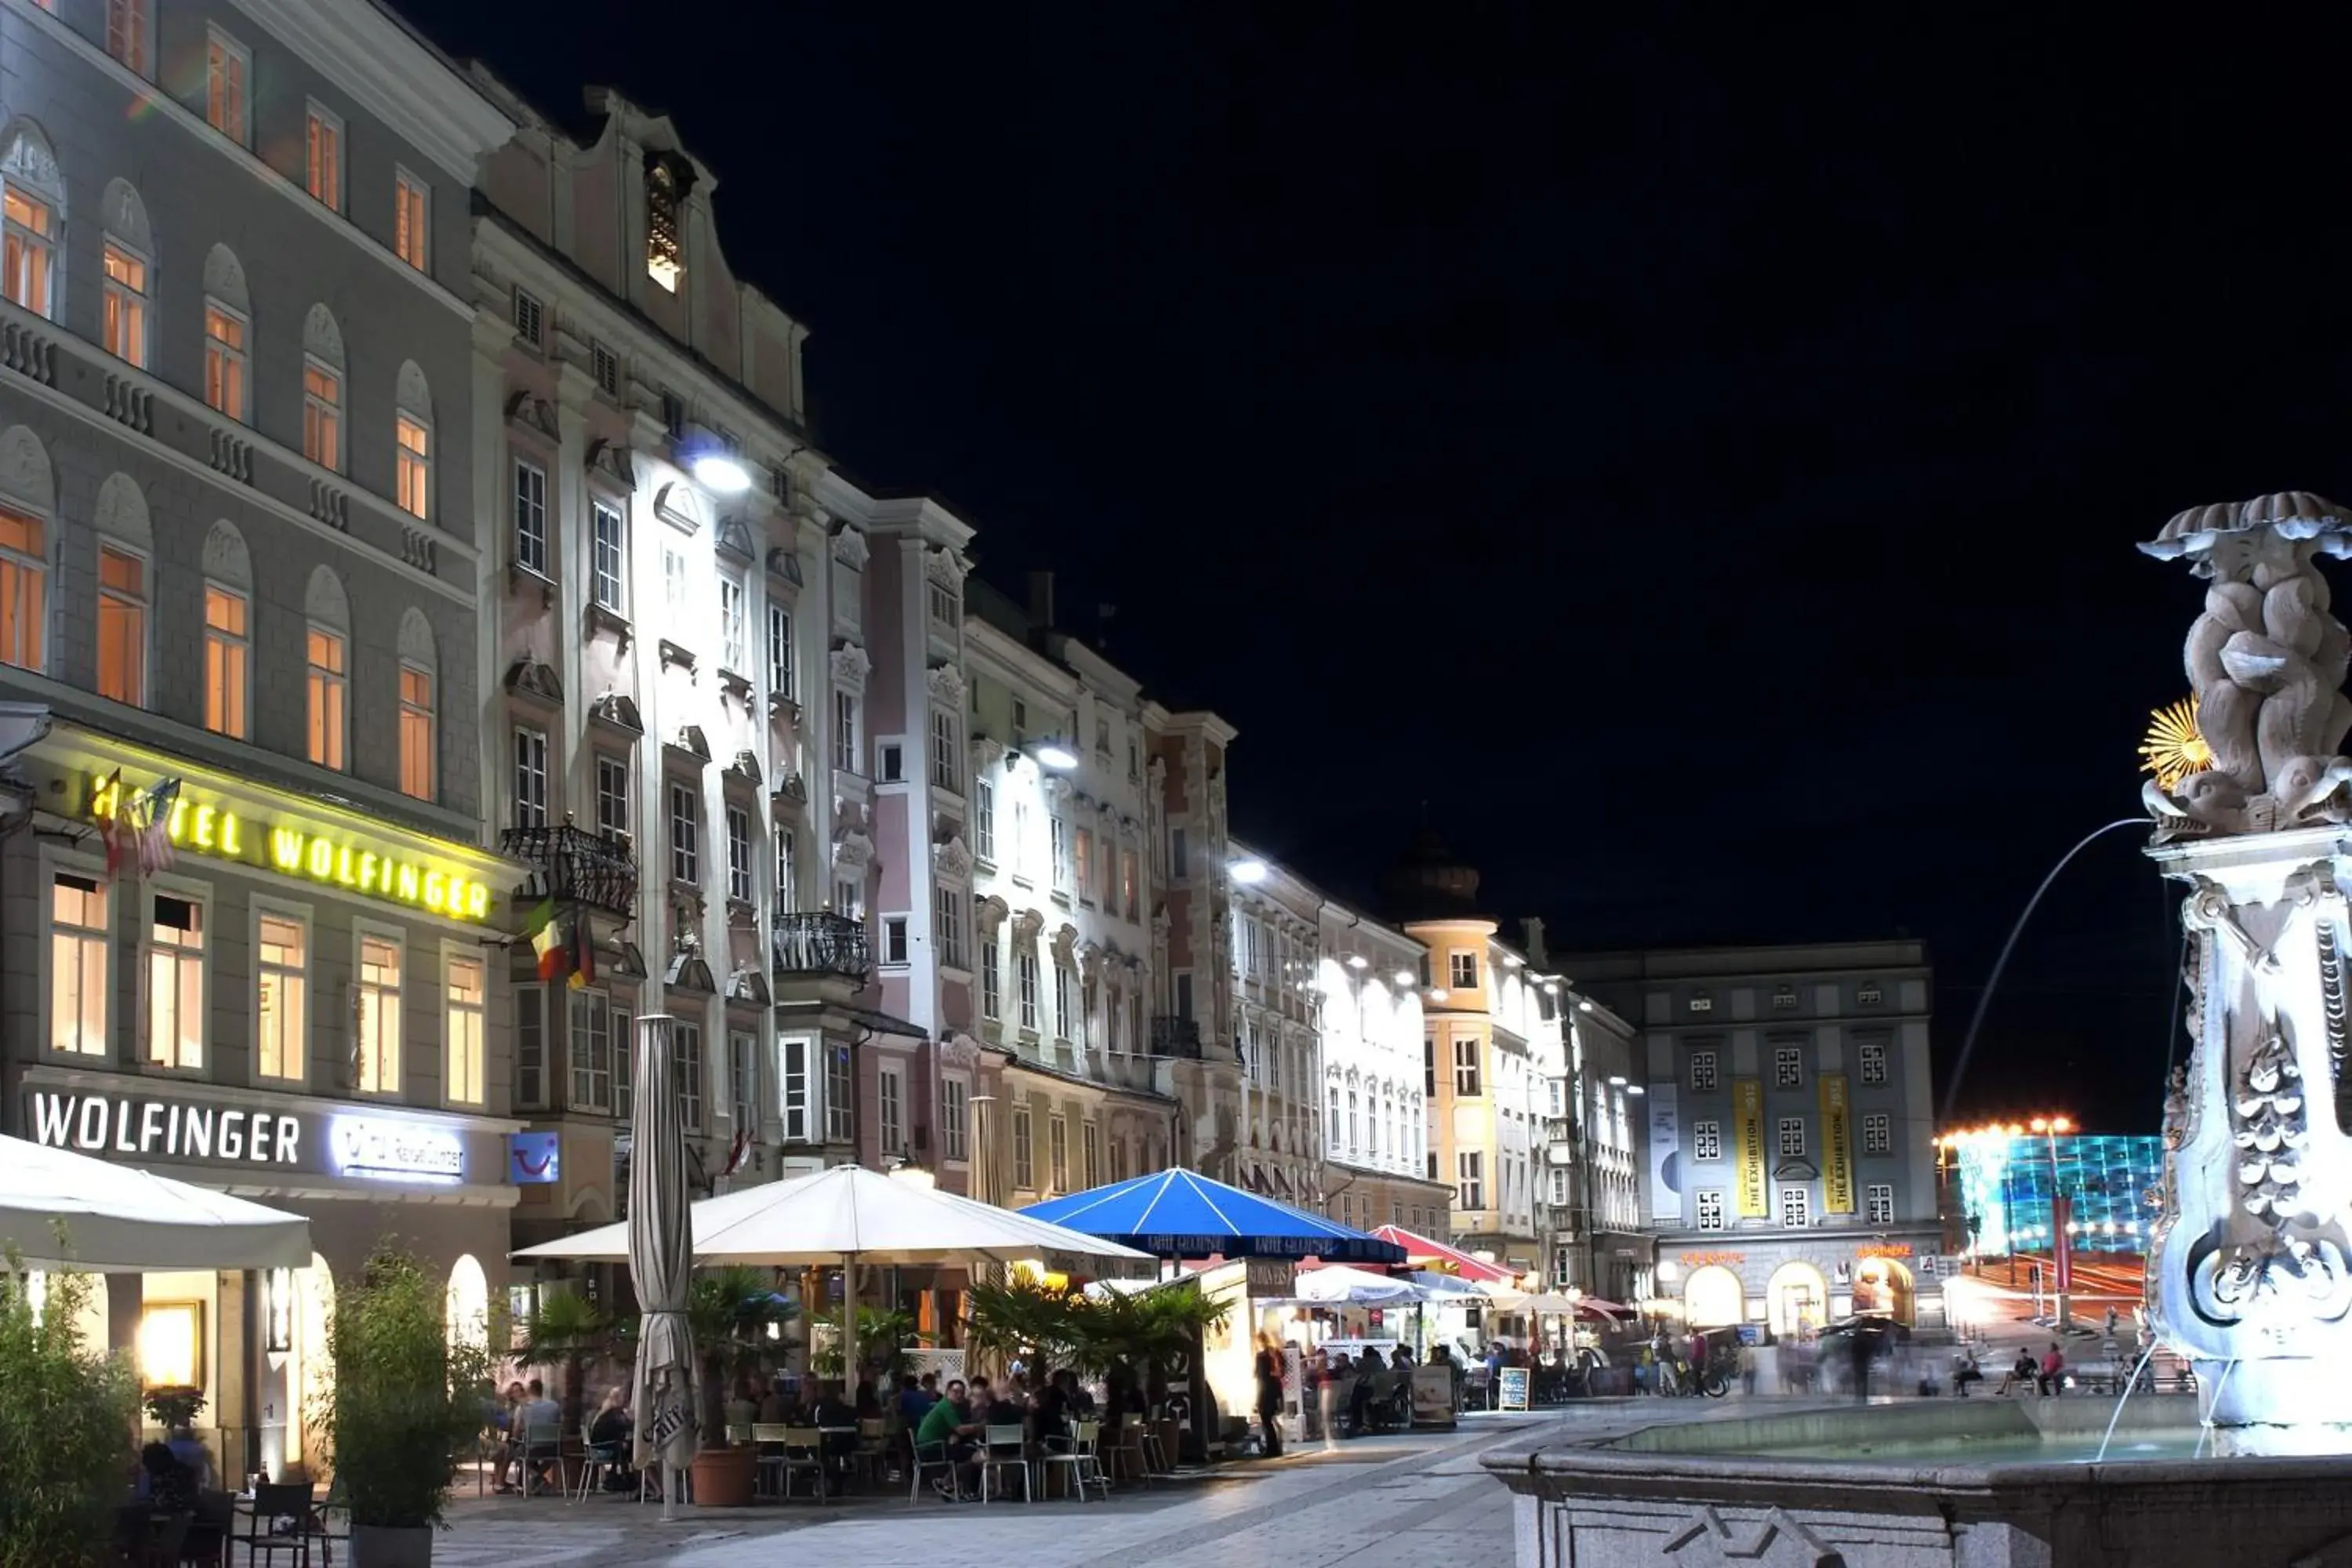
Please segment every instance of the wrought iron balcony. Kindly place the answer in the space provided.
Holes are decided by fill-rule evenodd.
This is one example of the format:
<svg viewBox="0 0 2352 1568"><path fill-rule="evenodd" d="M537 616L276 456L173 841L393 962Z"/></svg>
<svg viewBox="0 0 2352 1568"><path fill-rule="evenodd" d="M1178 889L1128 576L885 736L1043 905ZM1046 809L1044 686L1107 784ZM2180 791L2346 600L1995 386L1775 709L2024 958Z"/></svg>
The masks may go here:
<svg viewBox="0 0 2352 1568"><path fill-rule="evenodd" d="M548 899L578 902L627 920L633 918L638 877L631 846L624 837L593 833L568 823L560 826L506 829L500 834L500 852L531 868L518 900L532 904Z"/></svg>
<svg viewBox="0 0 2352 1568"><path fill-rule="evenodd" d="M831 911L779 911L774 918L772 941L773 973L777 978L835 975L864 984L871 973L871 951L867 929L858 921Z"/></svg>
<svg viewBox="0 0 2352 1568"><path fill-rule="evenodd" d="M1196 1019L1156 1015L1151 1020L1150 1046L1150 1054L1156 1057L1182 1059L1200 1060L1202 1057L1202 1045L1199 1024Z"/></svg>

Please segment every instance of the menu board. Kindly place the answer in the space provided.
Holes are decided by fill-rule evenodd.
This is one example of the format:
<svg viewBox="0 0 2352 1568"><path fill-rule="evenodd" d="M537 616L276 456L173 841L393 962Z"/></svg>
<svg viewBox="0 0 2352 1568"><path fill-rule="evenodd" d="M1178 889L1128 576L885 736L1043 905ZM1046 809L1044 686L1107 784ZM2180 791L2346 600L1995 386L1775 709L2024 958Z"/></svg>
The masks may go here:
<svg viewBox="0 0 2352 1568"><path fill-rule="evenodd" d="M1529 1409L1529 1369L1505 1366L1499 1370L1499 1394L1497 1408L1503 1411L1526 1411Z"/></svg>

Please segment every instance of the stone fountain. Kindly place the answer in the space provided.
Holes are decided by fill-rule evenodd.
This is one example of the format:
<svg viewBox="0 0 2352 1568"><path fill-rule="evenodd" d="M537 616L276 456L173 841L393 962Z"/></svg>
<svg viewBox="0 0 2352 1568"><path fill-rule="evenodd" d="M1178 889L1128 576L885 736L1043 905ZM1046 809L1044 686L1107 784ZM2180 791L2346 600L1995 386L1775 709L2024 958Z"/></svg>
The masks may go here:
<svg viewBox="0 0 2352 1568"><path fill-rule="evenodd" d="M1750 1564L1759 1568L2189 1568L2221 1563L2282 1568L2352 1568L2352 1149L2336 1110L2347 1049L2347 886L2352 886L2352 700L2343 693L2352 637L2333 615L2319 557L2352 555L2352 513L2303 491L2181 512L2143 551L2188 563L2210 586L2185 647L2194 708L2152 751L2150 857L2183 887L2189 1053L2166 1100L2166 1179L2147 1268L2147 1308L2160 1338L2194 1369L2196 1393L2113 1400L1917 1400L1839 1410L1794 1406L1676 1427L1628 1410L1594 1413L1549 1441L1485 1461L1514 1495L1519 1568Z"/></svg>

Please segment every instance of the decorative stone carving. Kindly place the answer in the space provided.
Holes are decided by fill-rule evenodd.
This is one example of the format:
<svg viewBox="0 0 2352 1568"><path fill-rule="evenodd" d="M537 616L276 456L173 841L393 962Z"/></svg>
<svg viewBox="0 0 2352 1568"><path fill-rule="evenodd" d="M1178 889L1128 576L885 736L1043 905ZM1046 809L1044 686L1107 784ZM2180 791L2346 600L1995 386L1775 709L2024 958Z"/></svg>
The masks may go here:
<svg viewBox="0 0 2352 1568"><path fill-rule="evenodd" d="M106 230L110 237L121 241L142 253L152 257L155 250L146 212L136 188L127 181L119 178L110 182L101 196L101 207Z"/></svg>
<svg viewBox="0 0 2352 1568"><path fill-rule="evenodd" d="M974 905L974 921L982 939L991 935L1007 921L1011 913L1009 906L1002 897L991 893L976 900Z"/></svg>
<svg viewBox="0 0 2352 1568"><path fill-rule="evenodd" d="M953 883L963 884L969 882L973 869L973 859L959 835L935 846L933 858L936 871L943 879Z"/></svg>
<svg viewBox="0 0 2352 1568"><path fill-rule="evenodd" d="M0 157L0 175L5 175L11 183L31 185L54 197L63 192L62 182L55 158L45 140L27 124L20 122L5 155Z"/></svg>
<svg viewBox="0 0 2352 1568"><path fill-rule="evenodd" d="M591 720L634 737L643 737L644 730L636 704L625 694L608 690L591 702L588 713Z"/></svg>
<svg viewBox="0 0 2352 1568"><path fill-rule="evenodd" d="M872 863L875 847L869 837L855 829L844 829L837 834L834 848L834 864L838 868L863 869Z"/></svg>
<svg viewBox="0 0 2352 1568"><path fill-rule="evenodd" d="M637 482L635 458L630 448L609 438L597 437L588 445L585 466L590 471L603 473L633 489Z"/></svg>
<svg viewBox="0 0 2352 1568"><path fill-rule="evenodd" d="M961 714L967 690L965 677L953 664L941 664L930 668L926 673L926 684L931 700Z"/></svg>
<svg viewBox="0 0 2352 1568"><path fill-rule="evenodd" d="M737 752L725 770L729 776L747 783L755 788L762 783L761 770L756 754L748 749Z"/></svg>
<svg viewBox="0 0 2352 1568"><path fill-rule="evenodd" d="M864 695L872 665L864 649L856 643L845 641L834 649L830 657L831 674L834 683L855 695Z"/></svg>
<svg viewBox="0 0 2352 1568"><path fill-rule="evenodd" d="M707 763L712 760L712 753L705 732L700 726L692 724L681 725L675 737L668 743L669 749Z"/></svg>
<svg viewBox="0 0 2352 1568"><path fill-rule="evenodd" d="M1003 742L984 733L975 733L971 736L968 745L972 771L977 773L991 768L1003 759L1006 749Z"/></svg>
<svg viewBox="0 0 2352 1568"><path fill-rule="evenodd" d="M98 532L152 552L153 542L148 504L140 485L126 473L110 473L100 486L92 520Z"/></svg>
<svg viewBox="0 0 2352 1568"><path fill-rule="evenodd" d="M1013 931L1015 941L1034 944L1043 930L1044 919L1042 912L1033 908L1025 908L1013 917Z"/></svg>
<svg viewBox="0 0 2352 1568"><path fill-rule="evenodd" d="M517 658L509 668L504 678L504 687L510 696L531 700L544 707L558 708L564 702L561 677L551 665L526 655Z"/></svg>
<svg viewBox="0 0 2352 1568"><path fill-rule="evenodd" d="M956 552L943 546L926 550L924 564L927 579L956 589L960 592L969 570L968 563Z"/></svg>
<svg viewBox="0 0 2352 1568"><path fill-rule="evenodd" d="M700 507L690 486L679 481L672 481L663 485L656 493L654 501L655 513L663 520L691 533L698 531L702 525Z"/></svg>
<svg viewBox="0 0 2352 1568"><path fill-rule="evenodd" d="M740 513L720 519L714 541L714 547L719 552L747 563L757 559L754 542L749 524Z"/></svg>
<svg viewBox="0 0 2352 1568"><path fill-rule="evenodd" d="M832 536L831 548L834 560L855 570L863 572L870 558L869 547L863 532L844 523Z"/></svg>
<svg viewBox="0 0 2352 1568"><path fill-rule="evenodd" d="M766 558L767 573L797 588L804 585L803 572L797 552L783 546L770 549Z"/></svg>
<svg viewBox="0 0 2352 1568"><path fill-rule="evenodd" d="M1051 939L1051 950L1059 962L1067 963L1072 962L1077 939L1079 934L1074 925L1065 922L1055 931Z"/></svg>
<svg viewBox="0 0 2352 1568"><path fill-rule="evenodd" d="M0 434L0 494L31 510L46 514L55 514L55 474L43 445L29 428L19 424Z"/></svg>
<svg viewBox="0 0 2352 1568"><path fill-rule="evenodd" d="M510 395L505 406L505 416L508 421L548 440L560 440L560 431L554 408L547 400L534 396L528 389L517 391Z"/></svg>
<svg viewBox="0 0 2352 1568"><path fill-rule="evenodd" d="M249 553L241 534L235 525L225 520L215 521L206 536L202 552L203 572L208 580L231 587L250 588L251 581Z"/></svg>

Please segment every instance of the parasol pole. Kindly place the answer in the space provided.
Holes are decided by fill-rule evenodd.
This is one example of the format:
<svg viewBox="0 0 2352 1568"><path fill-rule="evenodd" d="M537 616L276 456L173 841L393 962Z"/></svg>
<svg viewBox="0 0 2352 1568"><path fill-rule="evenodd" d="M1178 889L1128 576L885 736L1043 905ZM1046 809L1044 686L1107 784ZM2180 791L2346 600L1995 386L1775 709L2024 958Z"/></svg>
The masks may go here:
<svg viewBox="0 0 2352 1568"><path fill-rule="evenodd" d="M853 1403L857 1384L857 1323L856 1253L844 1253L843 1258L844 1311L842 1383L847 1396L844 1403Z"/></svg>

